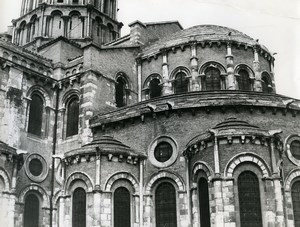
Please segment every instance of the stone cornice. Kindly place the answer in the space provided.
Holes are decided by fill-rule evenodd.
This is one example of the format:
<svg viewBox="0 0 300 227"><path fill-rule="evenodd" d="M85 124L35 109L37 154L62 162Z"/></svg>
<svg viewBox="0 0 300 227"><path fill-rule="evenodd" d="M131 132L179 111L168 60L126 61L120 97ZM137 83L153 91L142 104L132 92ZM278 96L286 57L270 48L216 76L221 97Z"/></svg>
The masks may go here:
<svg viewBox="0 0 300 227"><path fill-rule="evenodd" d="M271 109L272 114L275 114L281 111L284 116L289 112L294 116L300 112L300 105L296 105L297 101L300 102L300 100L295 100L294 104L287 102L290 98L280 95L258 92L251 92L231 91L227 90L225 91L221 91L209 92L205 91L197 92L191 92L184 94L175 94L161 97L141 102L127 107L119 108L114 111L107 113L94 116L90 121L91 128L103 127L103 125L129 120L134 121L134 118L140 118L143 122L146 116L151 116L156 118L159 114L163 115L164 114L168 117L171 112L180 115L183 111L190 110L192 114L197 109L202 109L208 113L216 109L225 113L226 109L232 108L237 112L239 112L239 108L247 108L252 114L254 108L258 108L264 113L267 109ZM148 108L150 103L155 109ZM174 103L171 106L167 103Z"/></svg>

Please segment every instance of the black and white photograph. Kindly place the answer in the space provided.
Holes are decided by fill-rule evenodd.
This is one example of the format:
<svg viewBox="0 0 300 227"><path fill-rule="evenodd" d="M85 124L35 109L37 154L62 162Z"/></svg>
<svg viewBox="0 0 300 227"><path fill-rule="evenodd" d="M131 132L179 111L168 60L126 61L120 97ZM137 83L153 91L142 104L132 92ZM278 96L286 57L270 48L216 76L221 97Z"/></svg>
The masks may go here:
<svg viewBox="0 0 300 227"><path fill-rule="evenodd" d="M0 227L300 227L300 0L66 0L1 0L0 5Z"/></svg>

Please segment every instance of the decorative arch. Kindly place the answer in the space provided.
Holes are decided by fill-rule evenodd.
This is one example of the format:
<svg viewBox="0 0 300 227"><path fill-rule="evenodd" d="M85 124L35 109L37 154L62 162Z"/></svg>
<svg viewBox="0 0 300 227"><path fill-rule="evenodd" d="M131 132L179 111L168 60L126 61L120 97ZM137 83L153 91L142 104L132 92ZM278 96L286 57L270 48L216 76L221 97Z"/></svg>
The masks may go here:
<svg viewBox="0 0 300 227"><path fill-rule="evenodd" d="M284 183L284 186L286 187L284 187L286 191L290 191L291 189L291 184L294 180L300 176L300 169L299 167L297 168L292 169L288 174L287 173L286 179Z"/></svg>
<svg viewBox="0 0 300 227"><path fill-rule="evenodd" d="M239 75L238 72L243 69L244 71L245 69L248 73L250 78L251 79L255 78L255 74L253 70L249 65L245 64L240 64L236 65L234 69L234 73L235 75Z"/></svg>
<svg viewBox="0 0 300 227"><path fill-rule="evenodd" d="M83 173L79 172L75 172L71 174L66 181L64 188L65 193L66 192L69 192L69 190L71 183L77 180L82 181L86 184L87 188L88 191L92 191L94 188L94 184L91 178L87 175Z"/></svg>
<svg viewBox="0 0 300 227"><path fill-rule="evenodd" d="M230 159L228 163L226 165L224 171L224 177L233 177L233 173L236 167L241 164L247 162L253 163L254 164L260 169L263 176L263 177L267 177L270 176L270 169L267 164L261 157L254 153L248 152L244 152L237 155Z"/></svg>
<svg viewBox="0 0 300 227"><path fill-rule="evenodd" d="M182 72L185 74L187 75L185 76L189 76L191 75L191 71L186 67L184 66L180 66L176 68L171 72L170 77L171 80L175 79L176 74Z"/></svg>
<svg viewBox="0 0 300 227"><path fill-rule="evenodd" d="M145 194L150 194L154 184L158 180L162 178L168 178L174 181L174 182L177 186L179 191L185 191L185 184L183 180L180 176L176 175L176 174L165 171L164 171L159 172L159 173L152 176L147 184L146 183L145 190Z"/></svg>
<svg viewBox="0 0 300 227"><path fill-rule="evenodd" d="M43 201L42 206L45 207L49 207L50 205L50 200L48 195L45 189L40 186L41 185L35 184L31 184L23 188L19 194L18 198L18 202L23 203L25 202L25 197L27 193L31 191L40 193L40 194L42 197Z"/></svg>
<svg viewBox="0 0 300 227"><path fill-rule="evenodd" d="M111 191L112 186L116 181L124 179L124 180L128 180L132 185L135 191L135 193L139 191L139 183L137 179L131 174L126 172L119 172L114 174L106 181L104 189L106 191Z"/></svg>
<svg viewBox="0 0 300 227"><path fill-rule="evenodd" d="M55 10L53 11L52 11L50 15L53 17L55 15L63 16L62 15L64 14L59 10Z"/></svg>
<svg viewBox="0 0 300 227"><path fill-rule="evenodd" d="M51 106L52 101L48 92L42 87L38 85L35 85L31 87L27 92L26 97L29 98L30 98L32 94L36 92L37 93L39 94L46 106Z"/></svg>
<svg viewBox="0 0 300 227"><path fill-rule="evenodd" d="M205 71L210 67L211 67L215 68L219 70L221 75L226 75L227 73L226 69L221 63L214 61L209 61L205 63L199 68L199 75L201 76L205 76Z"/></svg>
<svg viewBox="0 0 300 227"><path fill-rule="evenodd" d="M149 83L150 85L151 80L156 79L158 79L161 83L162 81L162 76L158 73L152 73L152 74L148 76L144 82L143 87L144 89L149 88Z"/></svg>
<svg viewBox="0 0 300 227"><path fill-rule="evenodd" d="M117 79L121 77L122 78L126 81L127 86L126 89L132 89L132 85L131 81L127 75L127 74L121 71L120 71L115 74L115 79L117 82Z"/></svg>
<svg viewBox="0 0 300 227"><path fill-rule="evenodd" d="M78 96L76 97L80 98L80 91L77 89L72 89L68 91L63 95L63 96L60 101L60 106L65 108L68 101L72 96Z"/></svg>
<svg viewBox="0 0 300 227"><path fill-rule="evenodd" d="M73 10L75 11L71 11L69 14L70 17L77 15L75 16L81 16L81 13L79 11Z"/></svg>
<svg viewBox="0 0 300 227"><path fill-rule="evenodd" d="M4 181L4 190L6 191L10 191L11 185L10 177L9 176L7 172L2 168L0 168L0 177L2 177Z"/></svg>
<svg viewBox="0 0 300 227"><path fill-rule="evenodd" d="M208 179L209 180L213 177L214 173L213 175L213 171L210 166L206 163L201 161L199 161L195 163L193 167L192 174L193 172L193 180L196 181L196 176L199 170L200 172L201 170L205 172Z"/></svg>
<svg viewBox="0 0 300 227"><path fill-rule="evenodd" d="M5 51L3 53L3 57L8 59L9 57L9 53Z"/></svg>

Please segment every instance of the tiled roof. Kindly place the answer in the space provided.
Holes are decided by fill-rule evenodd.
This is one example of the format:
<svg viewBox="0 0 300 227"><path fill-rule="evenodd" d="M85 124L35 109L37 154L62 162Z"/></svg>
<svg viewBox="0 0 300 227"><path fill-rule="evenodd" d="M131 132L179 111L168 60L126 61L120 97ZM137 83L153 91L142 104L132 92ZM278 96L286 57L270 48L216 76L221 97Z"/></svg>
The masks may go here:
<svg viewBox="0 0 300 227"><path fill-rule="evenodd" d="M182 43L186 43L190 41L199 41L197 42L206 41L234 41L238 43L244 44L248 44L249 46L257 44L256 40L241 32L230 28L221 26L213 25L200 25L185 29L170 35L145 48L142 55L148 55L157 51L162 48L166 48L182 44ZM267 51L269 51L265 47L261 47Z"/></svg>

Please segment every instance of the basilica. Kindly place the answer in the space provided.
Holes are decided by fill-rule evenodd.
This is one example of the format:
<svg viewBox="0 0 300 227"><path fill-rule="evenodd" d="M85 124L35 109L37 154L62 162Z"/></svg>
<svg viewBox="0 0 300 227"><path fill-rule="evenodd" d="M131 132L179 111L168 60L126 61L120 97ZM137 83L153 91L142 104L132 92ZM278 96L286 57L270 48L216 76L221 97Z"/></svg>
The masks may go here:
<svg viewBox="0 0 300 227"><path fill-rule="evenodd" d="M300 100L277 94L274 71L274 57L271 51L254 39L235 29L213 25L199 25L184 29L178 21L148 22L134 21L129 25L130 33L122 37L120 32L123 25L117 18L117 0L22 0L20 17L13 21L7 32L0 34L0 226L7 227L300 227Z"/></svg>

